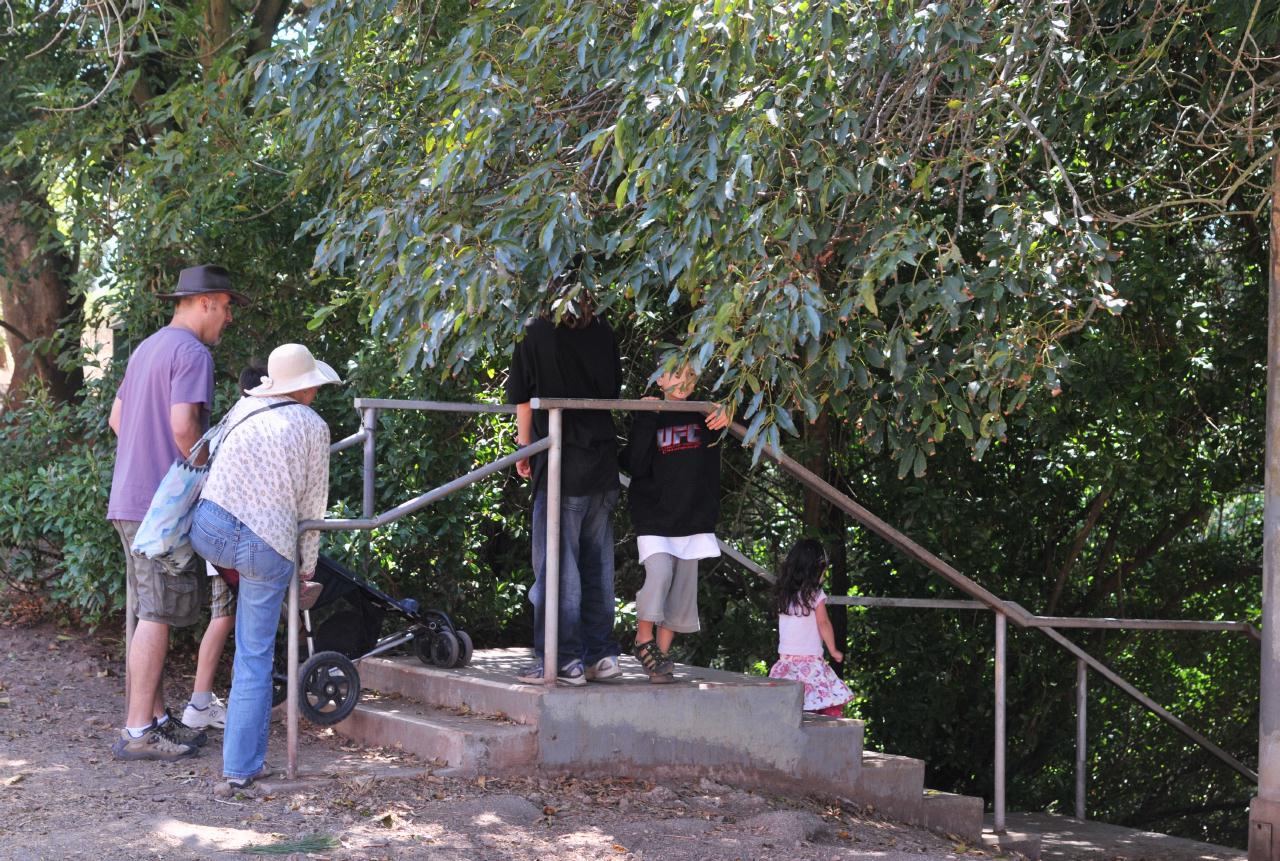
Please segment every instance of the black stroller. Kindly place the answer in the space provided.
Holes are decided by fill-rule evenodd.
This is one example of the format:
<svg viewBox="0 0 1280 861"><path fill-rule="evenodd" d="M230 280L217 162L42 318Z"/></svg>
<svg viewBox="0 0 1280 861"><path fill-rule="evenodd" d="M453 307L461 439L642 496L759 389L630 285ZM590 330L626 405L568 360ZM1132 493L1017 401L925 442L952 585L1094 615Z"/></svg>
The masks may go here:
<svg viewBox="0 0 1280 861"><path fill-rule="evenodd" d="M358 704L361 684L355 662L410 644L417 658L427 665L445 668L466 666L471 660L473 645L468 633L456 627L444 612L432 609L422 611L414 598L395 600L334 560L320 554L313 582L322 586L318 595L303 597L302 635L306 640L306 658L300 668L299 710L314 725L333 725L345 719ZM273 685L273 705L284 702L287 695L287 675L278 669L285 665L285 650L278 649ZM399 616L405 626L391 635L380 636L386 615ZM319 621L313 625L313 611Z"/></svg>

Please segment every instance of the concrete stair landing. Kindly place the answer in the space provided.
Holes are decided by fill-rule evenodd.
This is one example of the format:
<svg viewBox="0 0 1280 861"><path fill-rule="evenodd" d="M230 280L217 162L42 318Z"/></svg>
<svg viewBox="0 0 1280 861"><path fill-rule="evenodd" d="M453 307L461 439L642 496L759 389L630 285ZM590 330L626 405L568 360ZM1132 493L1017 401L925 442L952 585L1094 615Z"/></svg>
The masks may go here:
<svg viewBox="0 0 1280 861"><path fill-rule="evenodd" d="M741 784L820 793L846 798L891 818L976 841L982 831L982 799L924 791L924 765L920 760L863 751L863 722L803 714L801 684L679 664L674 685L652 685L635 659L622 657L622 678L578 687L524 685L514 681L516 670L533 660L529 649L478 650L467 668L444 670L426 666L412 657L370 658L358 663L365 695L353 715L335 728L342 735L365 744L391 746L468 771L500 772L533 766L550 773L669 776L703 775Z"/></svg>

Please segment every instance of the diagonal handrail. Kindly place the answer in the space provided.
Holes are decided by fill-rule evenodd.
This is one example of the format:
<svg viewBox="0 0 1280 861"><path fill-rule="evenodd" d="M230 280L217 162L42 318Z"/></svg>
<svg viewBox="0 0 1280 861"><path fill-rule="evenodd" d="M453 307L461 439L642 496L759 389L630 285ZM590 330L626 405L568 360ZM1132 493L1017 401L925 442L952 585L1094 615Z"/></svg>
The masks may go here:
<svg viewBox="0 0 1280 861"><path fill-rule="evenodd" d="M765 446L764 454L816 493L851 516L861 524L929 569L942 576L962 591L1024 628L1038 628L1052 641L1087 664L1122 691L1186 737L1256 784L1258 774L1144 694L1088 652L1018 604L998 597L885 522L784 453ZM730 429L740 440L745 437L746 429L736 422Z"/></svg>
<svg viewBox="0 0 1280 861"><path fill-rule="evenodd" d="M958 589L995 611L999 617L1009 619L1022 628L1039 628L1052 641L1092 667L1125 693L1183 735L1253 782L1257 782L1257 773L1150 699L1095 657L1051 627L1037 623L1038 618L1017 603L1000 598L883 520L776 447L764 446L761 452L811 490L853 518L869 530L908 556L942 577ZM617 401L590 399L549 399L533 403L534 409L632 409L632 404L643 403L650 406L655 402ZM679 409L709 413L719 407L707 402L676 402ZM745 443L747 430L741 423L731 423L728 431Z"/></svg>
<svg viewBox="0 0 1280 861"><path fill-rule="evenodd" d="M1014 602L1000 598L853 500L776 447L766 446L762 452L805 486L859 522L863 526L997 614L997 701L1002 703L1003 621L1010 618L1021 628L1039 628L1056 644L1075 655L1081 666L1088 665L1144 707L1255 784L1257 774L1155 702L1089 653L1057 631L1055 627L1115 627L1120 620L1075 620L1062 617L1039 617ZM511 405L467 404L451 402L356 399L356 408L364 417L361 431L331 445L332 453L362 443L365 447L365 518L300 522L299 535L304 531L369 530L404 517L453 492L500 471L537 452L555 449L550 436L374 517L371 500L373 427L378 410L399 409L476 413L514 413ZM673 411L696 411L708 414L720 407L711 402L534 398L530 407L557 413L566 409ZM289 674L289 774L296 772L296 670L291 659ZM998 708L997 727L997 831L1003 828L1002 708ZM721 540L721 551L761 577L772 580L770 572ZM290 657L296 660L296 629L297 585L295 577L290 586ZM1240 630L1257 640L1257 629L1246 622L1216 623L1216 628ZM746 427L733 422L729 431L745 443ZM1134 627L1155 627L1160 620L1127 620L1140 623ZM1183 626L1204 628L1204 623L1188 623ZM553 652L548 652L548 663L553 664Z"/></svg>

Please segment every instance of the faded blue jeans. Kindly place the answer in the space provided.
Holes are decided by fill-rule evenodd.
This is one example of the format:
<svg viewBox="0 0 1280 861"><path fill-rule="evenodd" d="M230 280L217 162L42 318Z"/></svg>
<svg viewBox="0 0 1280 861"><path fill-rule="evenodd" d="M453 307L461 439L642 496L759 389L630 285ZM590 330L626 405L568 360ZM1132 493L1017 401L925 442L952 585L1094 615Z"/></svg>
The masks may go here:
<svg viewBox="0 0 1280 861"><path fill-rule="evenodd" d="M201 500L196 509L191 533L192 545L198 555L215 565L236 569L240 576L235 619L235 644L232 685L229 698L223 744L223 773L227 778L242 779L256 775L264 766L268 741L275 640L283 601L295 569L294 563L283 557L229 512L208 500Z"/></svg>
<svg viewBox="0 0 1280 861"><path fill-rule="evenodd" d="M588 666L604 657L619 655L620 650L613 636L615 614L614 591L614 552L612 515L620 492L614 490L587 496L561 496L560 561L557 653L560 666L581 658ZM545 487L537 492L534 502L532 548L535 582L529 595L534 608L534 651L539 658L544 656L547 494Z"/></svg>

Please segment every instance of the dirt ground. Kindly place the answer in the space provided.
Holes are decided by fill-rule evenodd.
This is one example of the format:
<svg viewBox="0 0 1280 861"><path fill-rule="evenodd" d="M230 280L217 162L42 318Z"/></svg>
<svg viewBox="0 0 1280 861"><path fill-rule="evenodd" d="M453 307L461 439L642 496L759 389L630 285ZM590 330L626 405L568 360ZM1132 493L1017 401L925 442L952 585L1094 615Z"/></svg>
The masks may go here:
<svg viewBox="0 0 1280 861"><path fill-rule="evenodd" d="M123 705L121 637L13 620L0 622L0 859L164 859L262 857L245 849L268 846L275 857L346 859L491 859L497 861L640 859L731 861L735 859L878 859L967 859L994 856L943 837L866 817L828 802L763 795L707 781L656 784L626 776L592 781L532 776L452 776L446 768L394 751L355 748L330 731L303 724L298 782L267 781L259 798L216 799L211 790L220 773L220 733L198 757L178 763L126 763L114 761L108 747L117 736ZM171 704L184 704L193 673L192 655L180 653L173 658L167 686ZM284 726L273 724L268 763L283 766ZM278 844L314 840L309 851Z"/></svg>

